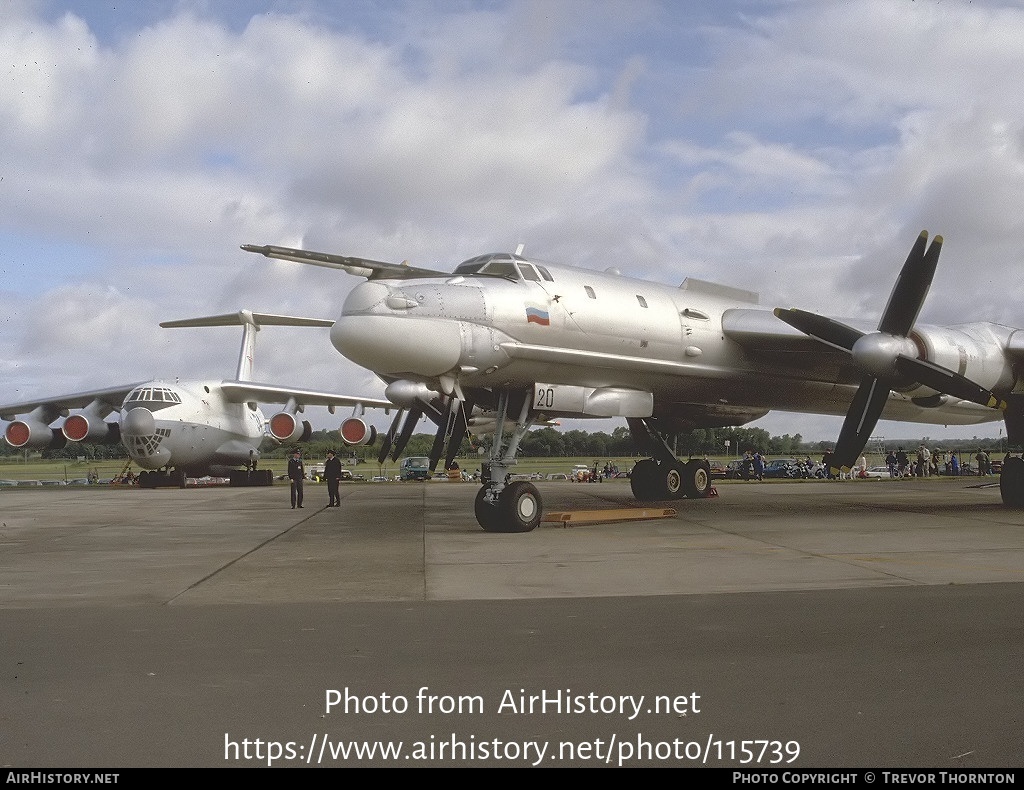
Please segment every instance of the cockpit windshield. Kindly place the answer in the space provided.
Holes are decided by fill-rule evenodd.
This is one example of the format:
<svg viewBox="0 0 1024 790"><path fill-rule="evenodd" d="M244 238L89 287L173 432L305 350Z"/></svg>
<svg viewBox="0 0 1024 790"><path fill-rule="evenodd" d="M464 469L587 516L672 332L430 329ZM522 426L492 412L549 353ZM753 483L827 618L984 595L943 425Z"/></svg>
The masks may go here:
<svg viewBox="0 0 1024 790"><path fill-rule="evenodd" d="M551 276L542 268L538 269L531 263L521 256L507 253L493 253L475 257L461 263L454 271L454 275L471 276L488 276L501 277L517 281L522 279L537 281L541 279L552 280Z"/></svg>
<svg viewBox="0 0 1024 790"><path fill-rule="evenodd" d="M181 403L181 399L177 392L169 388L148 385L138 387L130 392L124 401L127 403L134 403L136 402L174 404Z"/></svg>

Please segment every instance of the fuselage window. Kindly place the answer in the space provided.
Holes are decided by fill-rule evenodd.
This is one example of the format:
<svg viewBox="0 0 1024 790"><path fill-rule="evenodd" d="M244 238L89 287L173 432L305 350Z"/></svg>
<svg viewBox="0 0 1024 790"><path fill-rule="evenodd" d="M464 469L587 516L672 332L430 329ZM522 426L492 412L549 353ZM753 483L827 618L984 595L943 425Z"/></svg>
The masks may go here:
<svg viewBox="0 0 1024 790"><path fill-rule="evenodd" d="M584 286L584 290L588 297L592 299L596 299L596 295L594 289L590 286Z"/></svg>
<svg viewBox="0 0 1024 790"><path fill-rule="evenodd" d="M636 295L639 305L643 308L647 308L648 305L644 297L640 295Z"/></svg>

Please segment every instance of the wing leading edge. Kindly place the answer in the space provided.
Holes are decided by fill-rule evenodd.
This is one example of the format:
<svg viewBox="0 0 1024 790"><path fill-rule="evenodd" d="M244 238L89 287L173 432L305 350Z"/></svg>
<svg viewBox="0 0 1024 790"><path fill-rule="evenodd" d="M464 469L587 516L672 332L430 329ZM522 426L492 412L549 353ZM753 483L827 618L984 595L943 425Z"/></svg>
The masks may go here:
<svg viewBox="0 0 1024 790"><path fill-rule="evenodd" d="M135 388L147 382L143 381L130 384L72 394L26 401L10 404L0 404L0 419L7 421L15 420L18 415L28 413L39 407L49 407L59 414L71 409L83 409L97 401L110 407L110 412L119 410L126 396Z"/></svg>
<svg viewBox="0 0 1024 790"><path fill-rule="evenodd" d="M390 400L344 395L322 391L297 389L262 383L236 380L237 381L223 381L220 385L226 399L232 402L241 402L256 401L266 403L287 403L292 400L302 405L334 407L339 406L352 407L379 408L388 411L396 406Z"/></svg>

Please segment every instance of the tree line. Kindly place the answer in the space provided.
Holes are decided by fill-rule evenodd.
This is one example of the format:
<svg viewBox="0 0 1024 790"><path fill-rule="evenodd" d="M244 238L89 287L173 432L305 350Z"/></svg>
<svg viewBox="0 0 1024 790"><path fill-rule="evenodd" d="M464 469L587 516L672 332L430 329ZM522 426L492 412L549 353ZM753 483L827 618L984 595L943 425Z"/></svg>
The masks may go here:
<svg viewBox="0 0 1024 790"><path fill-rule="evenodd" d="M805 442L800 434L772 436L764 428L701 428L668 437L679 457L700 456L726 458L740 454L748 449L775 456L798 455L819 456L832 448L833 441ZM549 426L529 431L520 444L519 457L577 457L602 458L639 456L627 426L618 426L611 433L576 430L561 431ZM311 458L322 458L330 448L343 457L375 461L380 445L379 438L376 447L346 447L335 431L322 430L313 432L310 441L302 445L304 455ZM83 456L87 461L127 459L127 453L123 446L85 443L70 443L63 448L43 450L41 456L47 459L75 459ZM1000 450L1004 445L1004 441L991 438L936 441L925 439L888 440L885 447L869 446L868 452L882 452L902 446L910 450L923 443L949 450L971 450L977 448ZM412 436L403 456L428 456L434 440L434 434L421 433ZM480 448L489 451L491 436L463 439L459 457L478 457ZM269 458L286 458L294 445L277 446L267 439L262 449L263 456ZM0 441L0 457L23 456L25 452Z"/></svg>

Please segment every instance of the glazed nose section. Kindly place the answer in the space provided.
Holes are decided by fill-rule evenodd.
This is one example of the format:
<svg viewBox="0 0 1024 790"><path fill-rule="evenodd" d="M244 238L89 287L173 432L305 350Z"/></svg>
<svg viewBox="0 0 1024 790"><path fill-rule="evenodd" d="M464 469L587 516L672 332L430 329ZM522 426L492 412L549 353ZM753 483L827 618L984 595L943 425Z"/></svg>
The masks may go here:
<svg viewBox="0 0 1024 790"><path fill-rule="evenodd" d="M436 376L446 373L458 365L461 353L461 334L458 321L409 315L362 314L358 315L343 315L331 329L331 341L338 351L357 364L378 373L413 374L424 376Z"/></svg>

